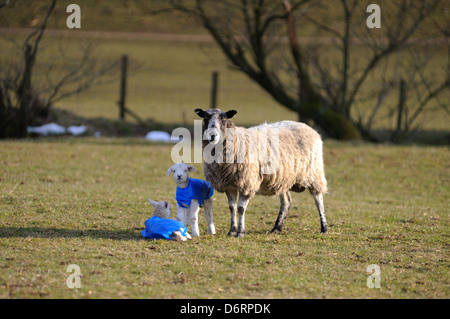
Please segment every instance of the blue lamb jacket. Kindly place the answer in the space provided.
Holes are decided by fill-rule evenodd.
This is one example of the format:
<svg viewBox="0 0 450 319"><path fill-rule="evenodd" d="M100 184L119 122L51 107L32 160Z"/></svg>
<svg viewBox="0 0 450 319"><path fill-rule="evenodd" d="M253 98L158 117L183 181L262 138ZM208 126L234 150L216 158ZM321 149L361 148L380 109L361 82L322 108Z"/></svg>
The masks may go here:
<svg viewBox="0 0 450 319"><path fill-rule="evenodd" d="M198 179L190 178L189 181L188 186L184 188L177 187L176 196L177 203L181 207L189 207L192 199L197 199L200 206L201 206L205 200L211 198L214 192L214 190L210 183L206 181Z"/></svg>
<svg viewBox="0 0 450 319"><path fill-rule="evenodd" d="M187 228L180 222L175 220L167 219L163 219L157 216L153 216L145 221L145 229L140 232L144 238L155 239L166 239L171 240L170 235L175 231L180 231L183 236L186 236Z"/></svg>

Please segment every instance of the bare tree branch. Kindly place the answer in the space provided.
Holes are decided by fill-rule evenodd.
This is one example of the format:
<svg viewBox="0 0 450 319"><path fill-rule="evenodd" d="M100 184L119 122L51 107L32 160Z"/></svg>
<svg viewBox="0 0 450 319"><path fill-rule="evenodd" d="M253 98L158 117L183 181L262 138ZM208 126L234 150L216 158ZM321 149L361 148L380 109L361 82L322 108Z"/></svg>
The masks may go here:
<svg viewBox="0 0 450 319"><path fill-rule="evenodd" d="M52 0L46 12L42 25L30 34L26 39L23 46L23 55L21 63L12 63L7 67L0 69L0 138L11 137L24 137L27 133L27 127L39 118L48 116L50 107L52 103L68 96L79 93L99 82L100 77L117 68L117 63L109 63L102 66L95 65L90 55L89 47L85 48L80 63L68 71L63 77L56 81L51 77L52 65L44 72L49 86L40 92L40 85L32 82L39 46L49 21L51 14L55 7L57 0ZM59 55L64 58L64 53Z"/></svg>
<svg viewBox="0 0 450 319"><path fill-rule="evenodd" d="M0 3L0 9L4 7L9 4L10 0L7 0L2 3Z"/></svg>
<svg viewBox="0 0 450 319"><path fill-rule="evenodd" d="M282 105L297 112L302 120L310 118L331 136L338 138L360 138L359 132L371 140L375 139L371 134L371 128L395 82L392 78L385 77L377 87L379 91L369 94L365 93L368 81L379 76L373 73L394 54L423 41L417 34L422 33L424 23L439 6L439 0L402 0L386 3L387 10L383 11L383 28L378 31L365 28L367 15L361 8L361 2L356 0L341 0L333 2L334 10L338 9L330 18L329 9L329 2L310 0L283 0L279 1L251 0L226 0L222 1L204 0L187 1L179 0L160 1L149 12L157 14L173 11L182 12L200 21L221 49L233 67L243 72ZM306 45L298 39L297 33L305 23L313 24L318 30L320 35L328 35L330 40L323 44L323 39L316 39L314 45ZM362 101L371 98L372 109L364 112L368 118L354 118L353 108ZM422 100L426 104L446 89L438 90L435 85L428 87L426 95ZM439 26L440 34L445 34L446 27ZM338 53L329 53L330 47ZM143 1L139 1L143 7L147 7ZM326 57L333 54L329 62ZM279 39L287 39L287 48L284 41ZM274 42L274 36L279 37Z"/></svg>

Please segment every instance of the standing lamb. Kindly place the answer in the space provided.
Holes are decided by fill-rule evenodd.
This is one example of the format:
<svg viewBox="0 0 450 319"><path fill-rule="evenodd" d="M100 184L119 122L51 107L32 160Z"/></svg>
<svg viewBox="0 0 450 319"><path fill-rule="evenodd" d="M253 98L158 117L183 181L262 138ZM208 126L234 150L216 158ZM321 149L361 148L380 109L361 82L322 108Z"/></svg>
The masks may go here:
<svg viewBox="0 0 450 319"><path fill-rule="evenodd" d="M219 109L211 109L207 111L200 109L195 109L195 113L203 119L203 137L204 173L205 178L217 191L226 193L228 200L231 216L231 225L228 235L239 237L243 237L245 232L245 211L250 200L255 194L268 195L276 195L280 197L281 207L274 227L271 232L281 232L292 201L290 191L301 192L308 189L313 197L320 216L321 228L321 233L327 233L328 227L326 220L323 202L323 196L327 191L327 182L325 178L322 151L322 141L320 135L308 125L292 121L285 121L261 125L247 129L242 127L237 127L230 119L238 112L234 110L224 112ZM250 150L261 144L263 136L269 144L273 145L268 151L270 160L266 161L259 151L250 155ZM277 168L273 171L267 170L268 162ZM239 213L239 222L237 225L236 214ZM237 204L237 196L239 192L239 199ZM206 155L210 156L207 161Z"/></svg>
<svg viewBox="0 0 450 319"><path fill-rule="evenodd" d="M177 185L176 197L177 203L177 220L182 222L185 227L192 226L192 236L199 237L198 213L201 206L204 206L204 212L207 223L208 233L214 235L215 233L215 227L213 221L213 210L212 197L214 190L208 182L198 179L190 178L188 175L189 172L194 172L195 170L194 166L183 163L176 163L169 168L167 172L167 177L173 172L173 178Z"/></svg>

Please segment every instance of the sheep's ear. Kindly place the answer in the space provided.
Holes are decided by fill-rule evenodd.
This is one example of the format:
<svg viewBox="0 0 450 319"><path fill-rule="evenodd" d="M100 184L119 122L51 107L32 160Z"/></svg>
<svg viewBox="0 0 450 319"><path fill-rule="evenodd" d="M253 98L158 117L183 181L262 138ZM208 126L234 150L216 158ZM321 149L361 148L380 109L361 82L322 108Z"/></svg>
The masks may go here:
<svg viewBox="0 0 450 319"><path fill-rule="evenodd" d="M173 171L173 166L171 166L168 170L166 176L169 176L174 170Z"/></svg>
<svg viewBox="0 0 450 319"><path fill-rule="evenodd" d="M195 109L194 111L199 117L204 118L205 114L205 111L199 108Z"/></svg>
<svg viewBox="0 0 450 319"><path fill-rule="evenodd" d="M228 119L232 118L233 117L237 114L237 111L235 110L230 110L226 112L225 113Z"/></svg>
<svg viewBox="0 0 450 319"><path fill-rule="evenodd" d="M196 170L194 166L190 165L188 165L188 171L191 172L195 172Z"/></svg>
<svg viewBox="0 0 450 319"><path fill-rule="evenodd" d="M158 204L158 202L152 200L148 198L147 197L148 202L153 206L156 207L154 206Z"/></svg>

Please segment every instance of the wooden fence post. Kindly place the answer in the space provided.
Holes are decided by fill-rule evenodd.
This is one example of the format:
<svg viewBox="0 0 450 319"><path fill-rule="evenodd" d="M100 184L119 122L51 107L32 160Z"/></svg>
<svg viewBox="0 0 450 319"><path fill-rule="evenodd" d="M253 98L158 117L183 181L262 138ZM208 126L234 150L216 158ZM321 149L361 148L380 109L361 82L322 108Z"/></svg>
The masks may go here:
<svg viewBox="0 0 450 319"><path fill-rule="evenodd" d="M403 120L402 119L404 111L405 97L405 82L402 78L400 81L399 96L398 110L397 119L397 124L396 129L393 135L393 141L396 142L400 142L402 138L402 124Z"/></svg>
<svg viewBox="0 0 450 319"><path fill-rule="evenodd" d="M125 114L126 106L125 108L126 90L126 81L127 73L128 59L127 55L123 55L121 58L121 70L120 87L119 108L119 118L121 119L125 119Z"/></svg>
<svg viewBox="0 0 450 319"><path fill-rule="evenodd" d="M218 73L217 71L213 71L212 75L212 79L211 98L211 103L210 108L216 108L217 104L217 95L218 77Z"/></svg>

